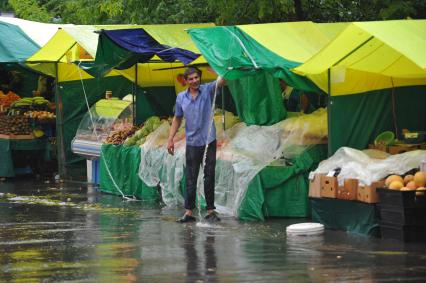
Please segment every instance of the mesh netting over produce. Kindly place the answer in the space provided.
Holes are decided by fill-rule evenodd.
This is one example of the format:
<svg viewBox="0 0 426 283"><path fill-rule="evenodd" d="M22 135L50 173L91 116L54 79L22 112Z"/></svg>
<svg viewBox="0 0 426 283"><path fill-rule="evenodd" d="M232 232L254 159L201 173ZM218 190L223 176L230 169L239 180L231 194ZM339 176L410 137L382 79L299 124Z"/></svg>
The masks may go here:
<svg viewBox="0 0 426 283"><path fill-rule="evenodd" d="M287 119L271 126L249 126L239 122L238 118L227 112L225 116L226 130L223 132L222 117L218 111L214 119L217 132L217 158L215 188L215 204L220 212L237 216L239 207L246 194L250 182L262 169L274 162L286 167L286 160L298 155L312 145L326 141L327 135L327 115L325 109L319 109L313 113ZM185 157L185 141L184 126L180 129L175 137L175 154L170 156L167 151L167 140L170 128L169 123L163 122L154 132L147 136L145 141L141 147L141 162L139 175L143 182L149 186L160 186L162 190L162 197L165 204L170 206L181 205L183 201L181 182L184 177ZM198 181L198 191L204 193L201 169Z"/></svg>

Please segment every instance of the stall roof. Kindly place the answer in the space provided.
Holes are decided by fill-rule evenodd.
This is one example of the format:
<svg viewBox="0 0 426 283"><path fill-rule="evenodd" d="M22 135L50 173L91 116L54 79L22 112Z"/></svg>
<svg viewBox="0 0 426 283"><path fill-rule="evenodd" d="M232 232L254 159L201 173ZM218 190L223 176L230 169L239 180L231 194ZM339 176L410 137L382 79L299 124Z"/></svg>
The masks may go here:
<svg viewBox="0 0 426 283"><path fill-rule="evenodd" d="M120 70L127 69L138 63L144 63L149 61L155 56L165 62L172 62L179 61L187 64L197 59L200 55L182 48L171 47L167 45L161 44L157 41L148 33L144 29L138 28L136 29L106 30L102 30L99 37L96 58L93 64L91 62L90 70L94 73L102 76L109 72L113 68Z"/></svg>
<svg viewBox="0 0 426 283"><path fill-rule="evenodd" d="M0 22L5 22L17 26L29 37L36 43L40 46L44 46L54 35L58 29L58 28L72 25L66 25L50 24L31 21L21 19L17 18L7 17L0 17Z"/></svg>
<svg viewBox="0 0 426 283"><path fill-rule="evenodd" d="M327 73L329 68L331 75L331 95L342 95L401 86L418 85L426 85L426 20L398 20L396 21L366 22L356 22L351 24L329 44L323 49L302 65L293 70L297 73L306 76L315 82L323 91L328 91L328 80Z"/></svg>
<svg viewBox="0 0 426 283"><path fill-rule="evenodd" d="M65 26L61 29L69 35L65 36L62 32L58 32L51 40L56 44L48 44L27 61L32 62L39 61L44 62L49 61L58 62L70 48L70 42L77 43L82 47L95 59L99 35L95 31L103 29L106 30L125 29L136 28L142 28L148 32L159 43L175 47L179 47L194 52L198 51L186 31L187 29L197 27L209 27L215 25L207 22L206 24L185 24L163 25L85 25ZM61 42L66 37L66 40L62 45Z"/></svg>
<svg viewBox="0 0 426 283"><path fill-rule="evenodd" d="M6 63L23 62L30 56L37 51L40 47L18 27L14 25L4 22L0 22L0 62Z"/></svg>
<svg viewBox="0 0 426 283"><path fill-rule="evenodd" d="M262 45L278 55L289 60L297 62L304 62L315 54L348 25L347 23L340 23L320 24L306 21L304 22L274 23L264 24L240 25L238 27Z"/></svg>
<svg viewBox="0 0 426 283"><path fill-rule="evenodd" d="M57 32L47 44L27 60L31 67L46 74L54 75L55 71L51 64L44 64L42 63L71 62L79 59L80 46L94 59L96 55L99 34L94 32L102 29L107 30L137 28L142 28L147 31L150 35L160 43L175 47L179 47L194 52L199 52L185 30L195 27L209 27L215 25L211 23L203 23L201 24L184 24L162 25L96 25L92 26L88 25L77 25L65 26ZM63 72L59 74L61 81L79 79L79 75L76 70L76 67L71 64L59 66ZM134 75L133 71L127 72L126 77L132 80ZM91 76L85 72L81 71L83 78L90 78Z"/></svg>
<svg viewBox="0 0 426 283"><path fill-rule="evenodd" d="M317 87L308 80L295 74L290 71L312 56L328 43L339 28L343 29L344 25L328 25L320 29L314 22L295 22L291 23L279 23L233 26L229 27L217 27L206 29L192 28L189 32L192 38L202 52L203 55L218 74L228 79L235 79L253 74L260 69L268 70L276 77L283 78L290 86L309 91L318 91ZM326 34L321 30L333 27L333 31Z"/></svg>

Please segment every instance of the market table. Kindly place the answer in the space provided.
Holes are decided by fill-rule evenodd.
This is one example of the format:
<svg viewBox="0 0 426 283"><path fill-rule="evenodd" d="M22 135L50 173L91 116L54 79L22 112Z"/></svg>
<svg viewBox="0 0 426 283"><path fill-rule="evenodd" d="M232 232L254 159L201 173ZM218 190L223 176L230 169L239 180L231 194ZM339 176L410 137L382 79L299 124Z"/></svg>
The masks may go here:
<svg viewBox="0 0 426 283"><path fill-rule="evenodd" d="M41 158L46 161L50 159L50 145L47 138L39 138L37 139L20 140L6 139L0 139L0 155L1 159L0 166L0 177L15 177L15 169L13 161L13 151L38 151L38 158Z"/></svg>
<svg viewBox="0 0 426 283"><path fill-rule="evenodd" d="M322 224L328 229L338 230L370 236L380 236L379 215L378 207L374 204L371 204L354 201L350 201L337 199L319 198L310 198L312 210L312 219L314 222L318 222Z"/></svg>

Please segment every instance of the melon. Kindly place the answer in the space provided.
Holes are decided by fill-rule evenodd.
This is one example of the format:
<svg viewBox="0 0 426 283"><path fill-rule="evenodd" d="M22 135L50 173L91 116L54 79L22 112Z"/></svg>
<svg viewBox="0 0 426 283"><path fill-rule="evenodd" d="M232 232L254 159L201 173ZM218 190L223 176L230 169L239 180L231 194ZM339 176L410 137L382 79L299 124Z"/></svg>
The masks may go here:
<svg viewBox="0 0 426 283"><path fill-rule="evenodd" d="M426 173L424 172L418 171L420 172L417 172L414 176L414 180L415 184L419 187L424 187L426 184Z"/></svg>
<svg viewBox="0 0 426 283"><path fill-rule="evenodd" d="M414 190L418 187L414 181L411 181L407 183L406 186L408 188Z"/></svg>
<svg viewBox="0 0 426 283"><path fill-rule="evenodd" d="M404 182L403 178L401 176L397 175L390 175L390 176L386 178L385 183L386 186L388 186L394 181L400 181L402 183Z"/></svg>
<svg viewBox="0 0 426 283"><path fill-rule="evenodd" d="M389 184L389 189L396 190L400 190L403 186L404 188L404 185L402 181L394 181Z"/></svg>
<svg viewBox="0 0 426 283"><path fill-rule="evenodd" d="M409 174L410 175L406 175L403 180L404 182L404 184L406 184L410 182L411 181L413 181L414 177L413 175Z"/></svg>

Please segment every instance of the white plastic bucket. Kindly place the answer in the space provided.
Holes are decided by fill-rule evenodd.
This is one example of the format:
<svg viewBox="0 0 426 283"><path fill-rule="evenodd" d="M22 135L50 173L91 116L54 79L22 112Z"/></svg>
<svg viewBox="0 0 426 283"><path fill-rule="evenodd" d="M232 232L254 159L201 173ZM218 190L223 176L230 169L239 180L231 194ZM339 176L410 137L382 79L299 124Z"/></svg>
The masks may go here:
<svg viewBox="0 0 426 283"><path fill-rule="evenodd" d="M323 225L319 223L297 223L299 224L294 224L287 227L286 229L287 235L318 235L323 233L324 231L324 225Z"/></svg>

